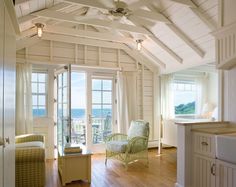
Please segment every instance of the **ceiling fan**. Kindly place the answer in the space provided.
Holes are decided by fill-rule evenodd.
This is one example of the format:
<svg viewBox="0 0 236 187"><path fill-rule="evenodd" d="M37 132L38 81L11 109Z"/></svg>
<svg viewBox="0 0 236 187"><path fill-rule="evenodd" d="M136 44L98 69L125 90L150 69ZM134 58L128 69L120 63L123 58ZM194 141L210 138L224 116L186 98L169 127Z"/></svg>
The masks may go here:
<svg viewBox="0 0 236 187"><path fill-rule="evenodd" d="M128 9L128 5L124 2L119 0L117 1L115 1L114 4L114 8L113 8L108 11L108 15L109 14L116 17L121 17L125 16L126 17L132 14L132 11Z"/></svg>

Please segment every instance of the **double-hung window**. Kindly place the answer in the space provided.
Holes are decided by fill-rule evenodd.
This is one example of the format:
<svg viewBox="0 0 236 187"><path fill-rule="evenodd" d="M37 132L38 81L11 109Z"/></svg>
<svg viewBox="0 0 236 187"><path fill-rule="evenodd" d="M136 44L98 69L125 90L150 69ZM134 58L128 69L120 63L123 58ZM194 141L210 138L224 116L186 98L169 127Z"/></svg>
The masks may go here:
<svg viewBox="0 0 236 187"><path fill-rule="evenodd" d="M32 101L33 117L46 117L47 115L47 83L48 75L46 71L33 71L32 76Z"/></svg>
<svg viewBox="0 0 236 187"><path fill-rule="evenodd" d="M176 117L181 116L192 116L196 114L196 109L197 95L196 82L193 80L176 79L173 83L174 102L175 111L175 115Z"/></svg>

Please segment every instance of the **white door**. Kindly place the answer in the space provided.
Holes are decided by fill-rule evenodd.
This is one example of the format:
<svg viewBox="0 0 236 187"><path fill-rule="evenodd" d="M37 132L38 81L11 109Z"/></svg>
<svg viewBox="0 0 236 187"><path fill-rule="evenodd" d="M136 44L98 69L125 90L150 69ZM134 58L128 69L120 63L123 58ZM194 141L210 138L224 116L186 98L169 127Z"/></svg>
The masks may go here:
<svg viewBox="0 0 236 187"><path fill-rule="evenodd" d="M81 143L87 146L87 148L95 152L100 152L105 150L104 141L107 136L112 133L115 122L114 118L115 110L115 87L114 82L115 78L113 74L97 74L90 70L81 70L80 68L70 67L67 72L65 68L63 68L57 71L57 138L58 146L65 145L66 135L70 136L71 143L79 144Z"/></svg>
<svg viewBox="0 0 236 187"><path fill-rule="evenodd" d="M115 104L115 96L114 77L108 76L91 75L90 79L91 85L88 96L90 96L89 111L88 113L89 123L88 125L91 132L91 139L90 141L92 150L94 151L98 151L99 152L105 149L104 142L107 136L109 136L113 131L113 127L115 122L114 117L115 112L114 108Z"/></svg>
<svg viewBox="0 0 236 187"><path fill-rule="evenodd" d="M67 141L70 141L70 131L71 127L70 106L70 72L69 69L71 68L66 66L56 72L57 82L57 143L58 149L63 148Z"/></svg>
<svg viewBox="0 0 236 187"><path fill-rule="evenodd" d="M4 9L3 0L0 0L0 187L3 187L3 140L4 135L3 132L3 96L3 64L4 42Z"/></svg>
<svg viewBox="0 0 236 187"><path fill-rule="evenodd" d="M15 32L12 26L10 16L6 8L5 9L5 34L4 67L4 97L3 102L4 128L5 147L4 150L4 187L15 187L15 144L14 146L15 138L15 96L16 92L15 88L16 78L15 70L16 64L16 43Z"/></svg>

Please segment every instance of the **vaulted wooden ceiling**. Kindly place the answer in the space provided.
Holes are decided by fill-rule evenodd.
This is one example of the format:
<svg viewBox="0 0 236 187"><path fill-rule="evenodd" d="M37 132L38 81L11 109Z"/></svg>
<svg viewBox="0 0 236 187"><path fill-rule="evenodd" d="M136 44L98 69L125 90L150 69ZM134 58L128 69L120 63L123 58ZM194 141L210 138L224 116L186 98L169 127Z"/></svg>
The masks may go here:
<svg viewBox="0 0 236 187"><path fill-rule="evenodd" d="M64 1L54 0L16 0L15 8L21 31L21 35L17 37L17 49L21 49L40 42L36 35L35 23L41 22L45 24L43 40L74 42L74 38L80 38L89 43L100 46L109 42L117 43L117 47L129 51L130 54L137 55L149 61L152 65L160 68L162 73L166 73L208 63L215 62L215 41L211 32L216 29L218 20L218 0L122 0L125 4L126 15L122 16L115 16L111 14L111 10L116 11L116 1L112 0L68 0ZM141 51L136 50L136 39L143 39L142 45L143 47Z"/></svg>

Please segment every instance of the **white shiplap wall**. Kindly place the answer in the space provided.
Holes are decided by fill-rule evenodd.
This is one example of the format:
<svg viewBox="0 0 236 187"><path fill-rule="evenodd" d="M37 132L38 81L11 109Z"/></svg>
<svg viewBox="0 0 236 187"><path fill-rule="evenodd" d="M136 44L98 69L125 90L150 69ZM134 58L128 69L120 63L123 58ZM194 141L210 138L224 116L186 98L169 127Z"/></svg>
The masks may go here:
<svg viewBox="0 0 236 187"><path fill-rule="evenodd" d="M153 82L153 72L143 65L139 64L124 51L119 49L111 49L99 47L81 45L50 41L43 41L42 41L28 48L17 51L17 61L22 62L26 61L31 63L42 64L75 64L89 66L107 67L116 68L120 68L124 71L133 71L137 72L137 107L136 115L137 119L142 119L147 120L150 124L150 140L157 140L158 131L156 132L158 128L154 126L154 115ZM53 115L48 117L53 119Z"/></svg>

